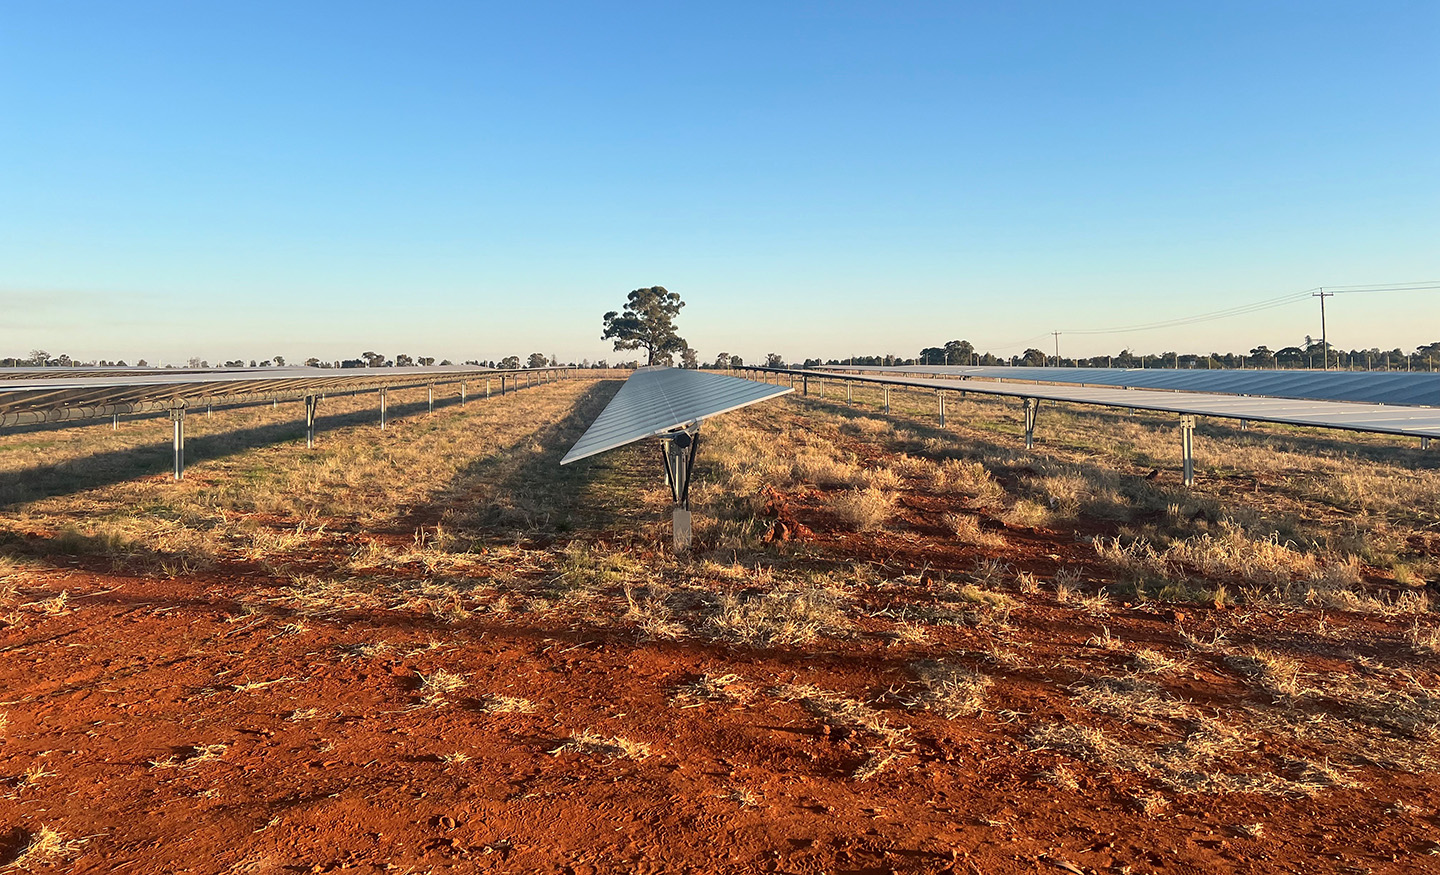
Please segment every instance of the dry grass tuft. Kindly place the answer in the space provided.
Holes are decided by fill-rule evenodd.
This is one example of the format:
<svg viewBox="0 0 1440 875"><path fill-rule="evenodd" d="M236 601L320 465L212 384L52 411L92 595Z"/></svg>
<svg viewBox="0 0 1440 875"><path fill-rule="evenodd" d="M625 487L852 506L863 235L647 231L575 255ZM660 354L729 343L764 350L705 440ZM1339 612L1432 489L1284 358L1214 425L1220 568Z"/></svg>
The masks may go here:
<svg viewBox="0 0 1440 875"><path fill-rule="evenodd" d="M775 688L774 693L784 699L797 702L832 730L838 730L843 734L859 733L877 740L887 746L897 746L905 740L909 729L892 727L884 715L864 702L806 684L789 684Z"/></svg>
<svg viewBox="0 0 1440 875"><path fill-rule="evenodd" d="M464 675L451 672L444 669L439 669L427 676L422 674L418 675L421 681L419 689L424 703L430 705L438 706L446 703L446 696L461 689L466 686L467 681Z"/></svg>
<svg viewBox="0 0 1440 875"><path fill-rule="evenodd" d="M1172 658L1148 648L1138 648L1132 656L1131 668L1135 671L1142 674L1163 674L1178 671L1188 666L1185 661Z"/></svg>
<svg viewBox="0 0 1440 875"><path fill-rule="evenodd" d="M829 502L829 508L842 523L857 531L864 532L876 531L882 529L891 516L897 497L893 492L873 488L851 489L834 497Z"/></svg>
<svg viewBox="0 0 1440 875"><path fill-rule="evenodd" d="M1225 663L1267 692L1275 696L1289 698L1301 695L1300 675L1301 669L1300 663L1292 658L1253 646L1240 653L1228 654L1224 656Z"/></svg>
<svg viewBox="0 0 1440 875"><path fill-rule="evenodd" d="M474 701L474 706L477 711L488 714L523 713L533 713L537 707L530 701L523 698L494 694L487 694Z"/></svg>
<svg viewBox="0 0 1440 875"><path fill-rule="evenodd" d="M741 675L733 673L717 676L703 675L694 681L677 687L673 692L669 701L670 705L684 709L700 707L708 703L735 703L747 699L751 693L751 689L744 683Z"/></svg>
<svg viewBox="0 0 1440 875"><path fill-rule="evenodd" d="M983 530L978 517L967 514L946 513L941 521L947 530L953 533L960 542L967 544L994 549L998 549L1006 546L1006 539L999 533Z"/></svg>
<svg viewBox="0 0 1440 875"><path fill-rule="evenodd" d="M925 689L917 698L917 703L949 719L966 716L972 716L983 712L986 693L994 682L988 676L967 667L948 665L941 661L923 661L910 666Z"/></svg>
<svg viewBox="0 0 1440 875"><path fill-rule="evenodd" d="M851 774L852 779L859 782L867 781L881 773L889 766L902 758L901 754L891 751L877 751L870 754Z"/></svg>
<svg viewBox="0 0 1440 875"><path fill-rule="evenodd" d="M198 745L183 753L169 755L163 760L150 761L149 766L153 769L175 768L180 769L189 769L205 763L219 760L228 749L228 745L223 743Z"/></svg>
<svg viewBox="0 0 1440 875"><path fill-rule="evenodd" d="M756 646L809 643L824 635L833 635L845 631L850 625L837 597L832 591L818 586L792 590L778 590L745 597L734 594L725 594L720 597L713 613L706 621L705 628L716 637L733 640Z"/></svg>
<svg viewBox="0 0 1440 875"><path fill-rule="evenodd" d="M1174 698L1160 686L1133 676L1120 677L1100 677L1088 682L1074 685L1069 688L1076 704L1093 711L1134 720L1139 717L1142 724L1158 719L1175 721L1190 717L1194 711L1189 705Z"/></svg>
<svg viewBox="0 0 1440 875"><path fill-rule="evenodd" d="M7 868L19 870L29 870L35 867L61 863L78 855L83 840L75 839L66 839L61 833L47 825L42 825L39 830L28 834L24 844L9 863Z"/></svg>
<svg viewBox="0 0 1440 875"><path fill-rule="evenodd" d="M630 759L646 759L651 753L650 745L617 736L605 736L588 729L577 735L573 735L565 742L550 751L550 755L560 755L568 753L604 757L610 760L625 758Z"/></svg>

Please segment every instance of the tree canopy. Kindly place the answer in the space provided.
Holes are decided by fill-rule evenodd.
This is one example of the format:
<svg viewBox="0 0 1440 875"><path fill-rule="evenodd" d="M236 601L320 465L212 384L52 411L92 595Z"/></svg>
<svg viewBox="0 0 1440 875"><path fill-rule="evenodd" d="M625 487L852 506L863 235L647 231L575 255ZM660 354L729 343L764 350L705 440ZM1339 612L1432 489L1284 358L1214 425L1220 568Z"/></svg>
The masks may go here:
<svg viewBox="0 0 1440 875"><path fill-rule="evenodd" d="M684 304L679 295L659 286L630 291L623 312L611 311L604 315L604 330L600 339L614 339L614 350L643 349L647 350L648 364L655 364L670 358L671 354L684 350L688 343L676 333L674 319Z"/></svg>

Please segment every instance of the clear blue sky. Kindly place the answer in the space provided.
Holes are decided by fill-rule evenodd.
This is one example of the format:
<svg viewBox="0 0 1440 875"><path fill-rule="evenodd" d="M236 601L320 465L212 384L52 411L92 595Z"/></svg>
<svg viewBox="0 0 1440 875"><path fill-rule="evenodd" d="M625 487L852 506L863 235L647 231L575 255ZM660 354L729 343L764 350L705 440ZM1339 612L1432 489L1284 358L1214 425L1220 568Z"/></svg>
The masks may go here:
<svg viewBox="0 0 1440 875"><path fill-rule="evenodd" d="M679 327L701 354L780 352L790 358L915 350L961 337L1001 353L1050 344L1049 332L1157 321L1320 286L1440 279L1440 2L649 3L645 4L0 2L0 355L40 348L81 358L349 357L368 349L461 359L545 351L567 359L617 357L599 337L601 317L635 287L663 284L687 300ZM1317 308L1309 303L1158 333L1061 336L1062 352L1277 347L1319 334ZM1413 345L1440 339L1440 292L1333 298L1329 334L1338 346Z"/></svg>

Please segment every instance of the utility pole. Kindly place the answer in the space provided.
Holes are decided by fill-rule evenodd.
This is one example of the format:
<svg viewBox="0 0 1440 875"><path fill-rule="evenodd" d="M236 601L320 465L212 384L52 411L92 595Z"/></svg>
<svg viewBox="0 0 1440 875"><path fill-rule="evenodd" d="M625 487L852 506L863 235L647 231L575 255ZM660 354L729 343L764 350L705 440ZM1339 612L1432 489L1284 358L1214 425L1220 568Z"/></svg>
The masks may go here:
<svg viewBox="0 0 1440 875"><path fill-rule="evenodd" d="M1311 295L1320 299L1320 310L1322 325L1322 352L1324 359L1324 370L1329 370L1328 345L1326 337L1325 306L1324 302L1326 297L1333 297L1335 293L1325 293L1322 288Z"/></svg>
<svg viewBox="0 0 1440 875"><path fill-rule="evenodd" d="M1061 365L1058 344L1058 338L1062 332L1056 331L1051 332L1054 337L1055 347L1055 366L1060 367Z"/></svg>

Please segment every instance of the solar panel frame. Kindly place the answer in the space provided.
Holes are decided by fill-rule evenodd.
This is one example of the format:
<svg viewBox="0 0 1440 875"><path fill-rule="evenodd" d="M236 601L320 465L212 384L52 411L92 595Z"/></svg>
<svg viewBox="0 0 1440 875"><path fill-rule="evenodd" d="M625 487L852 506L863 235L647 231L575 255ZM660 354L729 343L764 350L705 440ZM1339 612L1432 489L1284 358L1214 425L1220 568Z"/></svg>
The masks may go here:
<svg viewBox="0 0 1440 875"><path fill-rule="evenodd" d="M694 426L708 418L793 392L793 388L775 386L751 380L705 371L664 367L638 369L626 382L559 463L565 465L642 440Z"/></svg>

